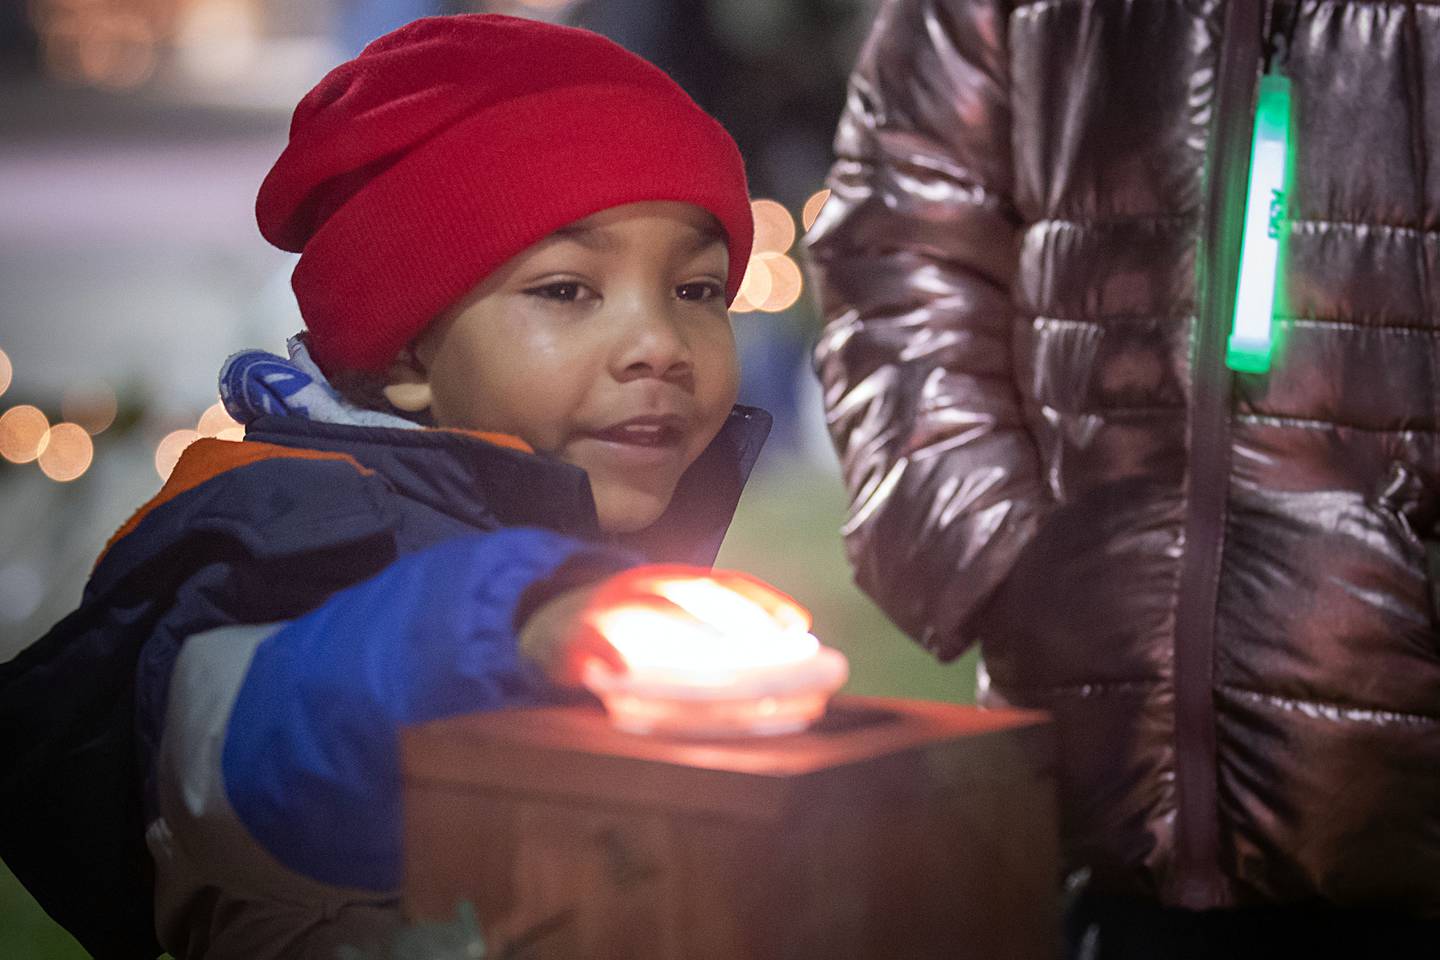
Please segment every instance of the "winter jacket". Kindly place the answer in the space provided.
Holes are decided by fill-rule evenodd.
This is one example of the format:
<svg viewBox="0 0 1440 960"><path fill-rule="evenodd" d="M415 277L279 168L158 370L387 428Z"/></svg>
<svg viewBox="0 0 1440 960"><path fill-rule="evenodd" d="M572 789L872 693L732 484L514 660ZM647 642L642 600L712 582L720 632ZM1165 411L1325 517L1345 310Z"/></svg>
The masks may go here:
<svg viewBox="0 0 1440 960"><path fill-rule="evenodd" d="M1071 865L1089 868L1096 889L1195 909L1320 898L1440 913L1440 640L1435 595L1440 475L1440 7L1410 2L1275 3L1252 0L894 0L884 5L858 63L837 135L831 196L808 240L828 322L815 356L852 503L846 538L859 583L904 628L944 660L980 643L982 700L1050 710L1059 724L1064 845ZM1269 373L1235 373L1225 368L1255 92L1265 54L1292 79L1295 117L1294 176L1277 225L1288 247L1274 323L1282 340Z"/></svg>
<svg viewBox="0 0 1440 960"><path fill-rule="evenodd" d="M398 777L386 749L399 725L457 712L531 701L544 695L516 653L512 625L553 594L645 560L711 563L770 423L764 412L738 406L723 430L682 479L666 515L640 534L602 538L583 470L464 431L388 429L267 416L249 423L245 442L201 441L189 448L161 493L121 530L98 563L78 610L0 671L0 855L50 913L100 960L156 956L155 925L176 956L311 956L329 941L307 935L339 917L350 935L394 924L398 856ZM406 637L406 621L422 617L424 626ZM471 580L447 575L463 563Z"/></svg>

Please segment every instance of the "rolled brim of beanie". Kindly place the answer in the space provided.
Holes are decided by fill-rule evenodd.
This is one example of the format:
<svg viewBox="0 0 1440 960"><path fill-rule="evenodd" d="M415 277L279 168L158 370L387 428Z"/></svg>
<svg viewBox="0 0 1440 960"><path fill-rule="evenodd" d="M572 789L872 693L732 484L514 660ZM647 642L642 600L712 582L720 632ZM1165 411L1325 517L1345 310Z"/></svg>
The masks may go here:
<svg viewBox="0 0 1440 960"><path fill-rule="evenodd" d="M327 369L382 370L417 334L510 258L561 227L608 208L641 201L677 201L695 204L714 215L729 238L727 300L734 299L750 255L751 224L742 164L730 136L709 116L697 123L694 104L645 88L620 83L568 87L503 101L469 117L415 149L341 205L309 240L294 271L293 285L315 358ZM729 154L733 160L718 177L715 156Z"/></svg>

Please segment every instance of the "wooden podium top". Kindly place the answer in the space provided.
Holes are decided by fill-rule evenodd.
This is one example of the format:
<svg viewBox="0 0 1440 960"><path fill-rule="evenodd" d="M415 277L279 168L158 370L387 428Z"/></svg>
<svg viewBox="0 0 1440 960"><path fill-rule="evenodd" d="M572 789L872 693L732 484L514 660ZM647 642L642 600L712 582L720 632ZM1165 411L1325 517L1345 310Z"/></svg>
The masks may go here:
<svg viewBox="0 0 1440 960"><path fill-rule="evenodd" d="M1054 748L1045 714L1014 710L988 710L936 702L839 696L818 724L801 733L740 739L694 740L626 733L613 728L598 705L529 708L465 715L410 728L402 733L402 769L406 782L469 792L557 795L610 804L662 807L769 821L785 815L817 787L833 788L864 770L866 779L912 776L918 763L929 778L938 775L952 781L993 782L1033 778L1050 765Z"/></svg>

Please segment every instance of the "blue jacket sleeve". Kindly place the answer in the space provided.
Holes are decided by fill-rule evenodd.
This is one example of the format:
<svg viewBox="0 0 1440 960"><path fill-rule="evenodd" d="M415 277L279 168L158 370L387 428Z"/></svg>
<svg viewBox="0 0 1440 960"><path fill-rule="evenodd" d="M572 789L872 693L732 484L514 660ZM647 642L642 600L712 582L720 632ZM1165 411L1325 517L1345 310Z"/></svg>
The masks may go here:
<svg viewBox="0 0 1440 960"><path fill-rule="evenodd" d="M635 563L631 556L539 529L518 528L456 539L397 560L377 576L340 592L314 611L291 622L259 645L239 691L226 732L221 764L226 792L236 815L258 842L288 868L326 883L375 890L393 889L398 883L400 860L400 802L397 745L399 727L454 714L501 707L533 699L539 678L518 653L515 616L532 589L555 577L570 578L578 565L595 571L595 578Z"/></svg>

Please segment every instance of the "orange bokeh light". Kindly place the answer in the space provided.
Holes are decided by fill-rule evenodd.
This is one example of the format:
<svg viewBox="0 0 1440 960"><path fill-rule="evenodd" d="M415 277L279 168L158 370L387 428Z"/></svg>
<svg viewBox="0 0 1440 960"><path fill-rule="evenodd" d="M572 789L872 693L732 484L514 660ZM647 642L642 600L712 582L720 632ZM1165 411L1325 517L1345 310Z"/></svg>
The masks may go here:
<svg viewBox="0 0 1440 960"><path fill-rule="evenodd" d="M230 416L221 403L217 402L206 409L199 419L196 429L199 434L206 437L214 437L224 432L238 428L242 426Z"/></svg>
<svg viewBox="0 0 1440 960"><path fill-rule="evenodd" d="M133 89L143 84L154 72L158 63L158 38L156 28L150 19L136 11L117 9L113 5L50 3L40 5L49 8L34 18L42 41L44 60L50 71L63 79L80 81L114 89Z"/></svg>
<svg viewBox="0 0 1440 960"><path fill-rule="evenodd" d="M759 199L751 202L755 226L754 240L752 254L757 255L765 253L783 253L789 250L795 239L796 232L794 221L787 209L775 200Z"/></svg>
<svg viewBox="0 0 1440 960"><path fill-rule="evenodd" d="M253 65L260 48L260 12L256 10L253 0L191 0L176 19L173 31L173 43L178 55L178 62L191 77L204 83L222 83L240 78Z"/></svg>
<svg viewBox="0 0 1440 960"><path fill-rule="evenodd" d="M807 199L802 209L801 220L803 227L806 231L810 230L818 218L825 203L829 198L832 191L827 188L816 192Z"/></svg>
<svg viewBox="0 0 1440 960"><path fill-rule="evenodd" d="M104 383L67 391L62 399L61 408L62 415L66 420L79 425L92 435L98 435L112 425L117 414L118 406L114 391Z"/></svg>
<svg viewBox="0 0 1440 960"><path fill-rule="evenodd" d="M742 313L754 311L769 297L773 283L769 269L765 262L758 256L752 256L747 265L747 269L734 302L731 307L732 312Z"/></svg>
<svg viewBox="0 0 1440 960"><path fill-rule="evenodd" d="M22 405L10 409L0 416L0 455L14 463L29 463L37 458L50 425L48 419L42 411L31 405Z"/></svg>
<svg viewBox="0 0 1440 960"><path fill-rule="evenodd" d="M768 254L761 257L769 272L772 280L770 294L758 305L758 309L764 312L775 313L788 309L798 300L803 288L803 276L798 264L791 258L783 254Z"/></svg>
<svg viewBox="0 0 1440 960"><path fill-rule="evenodd" d="M69 482L83 475L92 464L94 449L90 435L84 427L75 423L63 422L50 428L41 444L38 460L40 468L49 478L58 482Z"/></svg>
<svg viewBox="0 0 1440 960"><path fill-rule="evenodd" d="M155 467L162 480L168 479L185 448L203 436L198 431L187 429L180 429L167 434L157 446L155 457Z"/></svg>

